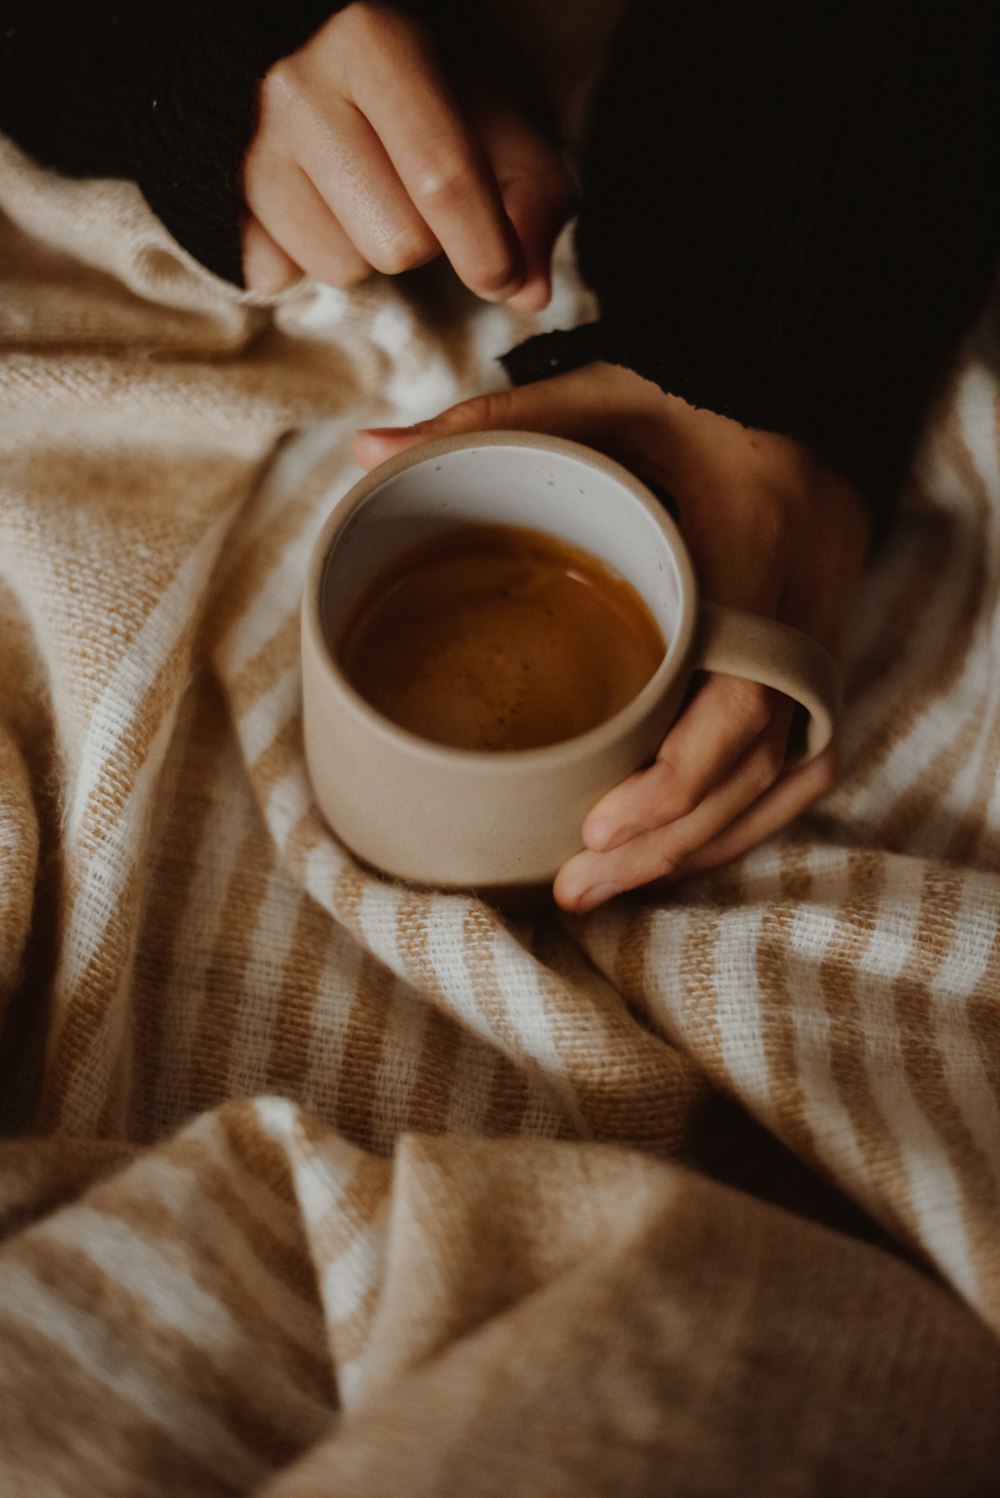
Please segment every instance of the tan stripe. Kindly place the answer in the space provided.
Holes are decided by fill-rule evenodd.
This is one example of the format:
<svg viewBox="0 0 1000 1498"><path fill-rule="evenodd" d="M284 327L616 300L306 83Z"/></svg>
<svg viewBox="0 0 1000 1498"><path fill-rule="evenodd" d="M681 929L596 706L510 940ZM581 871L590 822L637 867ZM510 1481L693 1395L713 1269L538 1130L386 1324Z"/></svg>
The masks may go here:
<svg viewBox="0 0 1000 1498"><path fill-rule="evenodd" d="M301 1301L304 1311L316 1313L318 1307L315 1266L304 1238L301 1222L293 1203L284 1204L283 1209L288 1219L286 1234L279 1236L272 1225L251 1207L239 1186L233 1169L220 1162L201 1140L187 1133L171 1141L164 1158L169 1162L197 1174L199 1192L207 1202L214 1204L240 1236L241 1246L253 1254L265 1271L282 1283L288 1293ZM315 1379L322 1383L327 1371L324 1362L314 1368ZM255 1190L264 1189L254 1176L249 1180ZM177 1222L174 1218L174 1237L178 1236Z"/></svg>
<svg viewBox="0 0 1000 1498"><path fill-rule="evenodd" d="M354 935L364 944L364 936L360 923L360 912L368 879L350 860L346 860L337 878L333 894L333 903L338 917L348 925ZM304 819L301 834L297 828L296 848L301 847L301 858L307 857L313 841L312 835L315 825L311 819Z"/></svg>
<svg viewBox="0 0 1000 1498"><path fill-rule="evenodd" d="M302 1093L302 1085L309 1072L313 1014L316 1005L320 1000L320 986L332 937L330 917L304 897L299 903L292 940L279 987L272 993L247 993L247 1004L262 1009L268 1005L273 1015L266 1061L264 1090L307 1100ZM325 1002L341 1002L341 996L325 995ZM329 1057L330 1067L336 1059Z"/></svg>
<svg viewBox="0 0 1000 1498"><path fill-rule="evenodd" d="M302 763L304 754L302 735L301 715L297 712L283 724L277 727L274 737L249 768L256 796L261 805L266 806L269 797L274 788L285 776L291 767Z"/></svg>
<svg viewBox="0 0 1000 1498"><path fill-rule="evenodd" d="M149 1143L169 1121L157 1119L157 1101L172 1033L169 1022L175 1002L188 1002L188 994L178 995L174 974L184 967L189 934L186 884L205 856L209 819L199 812L208 805L218 769L214 745L224 730L225 712L220 696L203 675L191 693L191 714L181 715L162 790L163 812L158 824L159 842L149 850L155 861L148 908L142 924L143 932L155 928L156 942L142 941L137 949L132 1000L134 1044L131 1097L127 1111L130 1138ZM183 881L177 880L177 871L184 871Z"/></svg>
<svg viewBox="0 0 1000 1498"><path fill-rule="evenodd" d="M6 1482L18 1484L11 1493L66 1493L60 1477L69 1461L76 1490L102 1494L139 1491L138 1484L176 1493L197 1493L205 1498L228 1498L246 1491L244 1476L235 1473L229 1482L194 1452L183 1431L168 1430L169 1404L164 1401L163 1422L155 1423L106 1380L92 1380L84 1367L72 1361L44 1322L28 1328L18 1324L0 1302L0 1343L4 1348L0 1386L6 1385L3 1471ZM58 1428L59 1438L54 1444L53 1433Z"/></svg>
<svg viewBox="0 0 1000 1498"><path fill-rule="evenodd" d="M44 1131L97 1132L109 1113L120 1122L124 1100L121 1089L125 1079L119 1070L131 1020L125 987L133 951L137 909L144 876L133 862L116 892L116 901L102 931L101 939L74 989L62 1007L63 1019L55 1044L48 1057L40 1105L40 1124ZM60 933L64 938L73 897L71 893Z"/></svg>
<svg viewBox="0 0 1000 1498"><path fill-rule="evenodd" d="M943 856L956 863L992 871L1000 868L1000 827L989 820L991 804L996 793L1000 767L1000 704L998 704L979 746L979 765L970 794L961 810L953 814L951 834Z"/></svg>
<svg viewBox="0 0 1000 1498"><path fill-rule="evenodd" d="M365 1148L378 1148L379 1132L376 1114L376 1076L386 1038L385 1015L392 1001L399 981L394 974L366 950L361 957L357 991L350 1001L350 1015L346 1029L342 1054L335 1065L336 1076L337 1126L349 1139Z"/></svg>
<svg viewBox="0 0 1000 1498"><path fill-rule="evenodd" d="M927 760L918 776L895 800L887 801L884 814L871 816L868 837L889 851L932 852L921 832L932 825L953 784L966 765L980 735L979 715L974 711L965 720L951 739ZM985 691L978 699L983 702Z"/></svg>
<svg viewBox="0 0 1000 1498"><path fill-rule="evenodd" d="M907 515L907 521L920 527L914 555L897 588L886 600L876 631L866 642L850 668L846 690L849 703L867 696L889 676L902 666L913 631L913 621L933 613L938 606L937 595L945 585L956 544L959 523L952 515L932 508L931 501L924 496L916 516Z"/></svg>
<svg viewBox="0 0 1000 1498"><path fill-rule="evenodd" d="M198 1020L190 1065L189 1106L197 1110L206 1109L228 1100L227 1088L233 1032L248 997L245 990L246 966L249 954L249 934L255 924L267 885L262 865L269 852L259 827L252 823L243 834L233 873L221 902L216 940L200 995L190 994L186 1002L197 1005Z"/></svg>
<svg viewBox="0 0 1000 1498"><path fill-rule="evenodd" d="M0 1134L22 1133L39 1127L37 1116L45 1063L46 1029L39 1010L50 1005L59 957L63 875L61 781L54 722L48 703L38 702L22 714L17 711L16 693L21 689L30 697L32 684L44 679L29 626L24 624L26 650L22 663L10 654L12 627L5 597L5 616L0 623L8 672L3 689L11 722L18 722L18 736L30 774L31 810L36 822L39 850L36 880L21 890L28 926L16 973L16 986L5 1002L0 1033Z"/></svg>
<svg viewBox="0 0 1000 1498"><path fill-rule="evenodd" d="M253 1178L263 1183L277 1199L298 1214L299 1207L294 1177L294 1167L285 1148L264 1129L252 1103L240 1102L228 1104L217 1110L214 1115L233 1159Z"/></svg>
<svg viewBox="0 0 1000 1498"><path fill-rule="evenodd" d="M254 1373L248 1345L232 1349L229 1364L220 1367L202 1345L159 1320L152 1306L130 1294L89 1260L80 1247L50 1243L41 1231L22 1237L10 1252L13 1258L32 1271L52 1292L58 1302L97 1315L106 1333L110 1351L158 1378L167 1398L172 1387L189 1391L200 1407L220 1422L248 1450L276 1465L288 1461L301 1448L301 1441L268 1419L257 1399L240 1391L239 1384Z"/></svg>
<svg viewBox="0 0 1000 1498"><path fill-rule="evenodd" d="M63 1002L63 1014L55 1046L50 1053L41 1104L42 1123L78 1129L94 1128L107 1101L121 1102L113 1093L113 1074L120 1061L119 1049L127 1024L118 1010L128 1002L122 989L132 960L139 894L146 880L136 850L100 939L74 991ZM85 886L88 866L99 844L99 831L119 816L166 716L177 709L181 679L187 670L191 646L198 621L195 616L183 631L147 688L127 728L122 731L111 752L81 824L80 848L91 856L75 867L63 914L63 934L73 918L73 909ZM85 1069L88 1083L82 1096L76 1096L76 1082Z"/></svg>
<svg viewBox="0 0 1000 1498"><path fill-rule="evenodd" d="M463 960L473 983L473 997L477 1010L485 1019L508 1060L525 1073L530 1093L518 1128L547 1133L549 1122L556 1137L575 1137L580 1130L571 1113L576 1099L565 1089L561 1078L554 1081L543 1070L525 1045L523 1036L513 1020L505 996L502 975L498 972L495 942L497 915L480 902L472 902L467 907L461 934Z"/></svg>
<svg viewBox="0 0 1000 1498"><path fill-rule="evenodd" d="M232 703L233 717L239 718L246 714L256 700L268 692L285 672L298 663L300 634L299 620L297 610L280 625L267 643L226 686Z"/></svg>
<svg viewBox="0 0 1000 1498"><path fill-rule="evenodd" d="M24 1230L34 1221L69 1204L96 1181L129 1164L137 1153L134 1146L117 1141L80 1140L64 1137L0 1141L0 1235L11 1235Z"/></svg>
<svg viewBox="0 0 1000 1498"><path fill-rule="evenodd" d="M730 1092L731 1083L724 1059L723 1029L718 1012L719 992L715 958L722 931L722 916L728 900L726 890L733 876L722 871L712 875L709 898L713 903L692 903L688 909L676 962L665 969L676 985L676 996L672 1001L669 987L662 990L661 1005L676 1011L674 1022L681 1031L686 1051L694 1057L714 1084ZM664 935L669 931L670 916L665 914L663 920ZM651 935L658 936L659 932L654 924Z"/></svg>
<svg viewBox="0 0 1000 1498"><path fill-rule="evenodd" d="M383 1285L379 1282L367 1287L359 1304L345 1317L332 1319L327 1325L326 1335L338 1370L359 1360L367 1350L371 1334L372 1322L381 1297Z"/></svg>
<svg viewBox="0 0 1000 1498"><path fill-rule="evenodd" d="M428 1004L426 1020L420 1044L416 1073L406 1104L406 1129L440 1134L448 1121L454 1088L461 1085L458 1064L460 1056L460 1031L456 1021L441 1010L440 980L430 957L427 921L431 907L431 897L415 891L403 891L400 896L396 911L397 946L406 965L408 975L420 991L420 997L409 1000Z"/></svg>
<svg viewBox="0 0 1000 1498"><path fill-rule="evenodd" d="M192 1234L190 1225L161 1202L122 1185L92 1192L87 1203L159 1248L165 1257L179 1261L203 1291L226 1309L271 1370L279 1369L284 1378L306 1399L332 1406L333 1390L328 1360L323 1356L321 1335L312 1351L290 1337L277 1311L261 1299L241 1263L241 1256L253 1256L259 1265L291 1288L282 1271L290 1264L295 1275L300 1267L277 1240L247 1214L235 1192L226 1189L218 1172L205 1168L204 1156L195 1163L198 1179L197 1234ZM226 1245L216 1223L209 1221L213 1205L223 1223L233 1230L239 1241ZM321 1318L314 1282L310 1299L319 1330Z"/></svg>
<svg viewBox="0 0 1000 1498"><path fill-rule="evenodd" d="M350 464L345 433L336 438L327 450L313 457L309 471L294 485L294 494L289 494L288 485L272 486L269 501L270 515L255 514L253 523L238 540L227 563L226 583L212 611L210 646L231 686L234 680L225 663L229 635L240 623L262 595L275 568L283 563L289 547L313 524L318 524L319 504L330 495L332 488L346 490ZM276 628L286 629L290 619L277 615ZM292 622L297 621L297 608L293 611Z"/></svg>
<svg viewBox="0 0 1000 1498"><path fill-rule="evenodd" d="M326 1302L329 1285L341 1281L349 1291L354 1288L342 1268L343 1260L360 1237L372 1233L392 1188L392 1177L386 1162L374 1157L359 1156L353 1166L349 1180L323 1216L307 1225L309 1248ZM335 1319L335 1310L327 1305L327 1317ZM356 1276L357 1266L351 1265L351 1274Z"/></svg>
<svg viewBox="0 0 1000 1498"><path fill-rule="evenodd" d="M961 876L952 870L931 864L926 871L915 945L903 971L892 984L904 1068L919 1106L935 1130L949 1156L961 1198L961 1210L968 1240L979 1272L982 1303L990 1307L994 1317L1000 1314L1000 1262L996 1253L1000 1237L1000 1204L994 1171L964 1122L960 1105L952 1093L940 1050L935 1043L934 1002L930 984L961 934L956 921L962 890Z"/></svg>
<svg viewBox="0 0 1000 1498"><path fill-rule="evenodd" d="M951 460L967 480L974 512L961 526L952 520L947 540L942 540L922 599L914 600L915 610L901 619L928 618L934 606L934 580L950 591L955 587L957 568L964 579L960 603L953 618L943 619L926 656L916 666L918 674L902 699L876 720L873 729L854 755L858 771L851 779L851 792L870 783L889 757L896 744L910 734L936 700L944 699L965 671L985 599L987 580L982 552L972 539L972 523L985 524L985 502L981 481L955 419L942 439Z"/></svg>
<svg viewBox="0 0 1000 1498"><path fill-rule="evenodd" d="M573 1131L535 1076L522 1069L498 1046L490 1045L497 1062L492 1075L488 1112L482 1127L485 1134L518 1135L529 1129L539 1110L550 1112L553 1122L553 1133L558 1137L572 1137ZM461 936L461 952L476 1009L487 1014L492 1029L496 1028L493 1010L499 1008L501 1026L507 1018L505 1005L498 1006L494 997L498 982L491 928L476 906L470 906L463 921Z"/></svg>
<svg viewBox="0 0 1000 1498"><path fill-rule="evenodd" d="M805 845L789 843L780 852L780 900L765 906L755 950L755 966L761 998L760 1019L763 1048L767 1063L771 1107L770 1126L800 1158L815 1166L821 1153L808 1114L797 1046L794 997L790 991L788 978L792 933L798 909L808 900L814 887Z"/></svg>
<svg viewBox="0 0 1000 1498"><path fill-rule="evenodd" d="M270 575L280 563L288 546L298 535L314 511L317 491L330 482L326 476L320 481L324 468L318 467L310 476L305 487L293 498L284 497L282 503L266 523L257 527L236 545L227 561L227 583L214 603L210 618L207 644L212 655L218 657L222 672L226 676L225 649L227 636L262 592ZM338 453L337 468L343 470L343 455ZM232 690L232 680L227 680L227 687Z"/></svg>
<svg viewBox="0 0 1000 1498"><path fill-rule="evenodd" d="M817 980L826 1005L830 1072L852 1125L867 1175L863 1182L840 1181L855 1196L868 1211L876 1210L881 1222L898 1237L914 1243L918 1236L905 1165L892 1130L883 1113L869 1072L864 1040L864 1019L858 993L861 960L878 929L879 904L885 881L885 862L882 854L865 850L849 850L846 893L828 947L818 967Z"/></svg>
<svg viewBox="0 0 1000 1498"><path fill-rule="evenodd" d="M661 1037L636 1021L621 995L586 962L580 949L570 942L563 928L550 921L535 925L534 952L542 966L538 987L553 1007L552 1029L566 1061L580 1105L593 1136L658 1151L675 1152L686 1132L691 1106L704 1092L693 1065Z"/></svg>
<svg viewBox="0 0 1000 1498"><path fill-rule="evenodd" d="M945 579L956 566L963 566L966 582L962 603L955 620L939 632L940 657L922 667L918 692L908 694L909 717L905 733L936 700L943 700L963 674L973 650L981 620L988 603L990 583L983 548L975 543L975 530L985 531L989 523L989 498L955 412L942 439L952 463L965 480L971 511L960 530L955 524L952 553L937 556L938 575ZM936 751L919 775L876 821L879 839L890 848L906 848L918 829L933 816L942 798L966 764L981 732L981 717L991 694L985 682L974 704L965 709L950 740ZM932 601L927 597L908 618L928 617L932 610ZM968 538L959 546L959 537Z"/></svg>

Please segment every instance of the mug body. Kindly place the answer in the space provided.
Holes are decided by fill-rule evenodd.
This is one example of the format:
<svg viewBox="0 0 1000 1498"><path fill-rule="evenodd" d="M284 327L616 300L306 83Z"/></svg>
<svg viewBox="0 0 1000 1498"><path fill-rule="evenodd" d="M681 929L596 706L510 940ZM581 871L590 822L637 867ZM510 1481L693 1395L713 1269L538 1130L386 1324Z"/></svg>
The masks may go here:
<svg viewBox="0 0 1000 1498"><path fill-rule="evenodd" d="M550 882L564 861L581 848L581 822L598 799L655 754L682 701L690 670L697 612L694 575L677 527L658 500L622 466L576 443L531 434L503 432L439 439L405 451L363 478L336 507L319 536L309 565L302 610L304 725L307 762L319 805L334 832L362 860L398 878L442 888L509 888ZM400 552L453 526L479 522L530 527L588 551L630 582L648 606L664 637L665 657L645 688L614 716L577 737L535 749L499 752L458 750L420 738L384 718L346 681L330 642L337 640L345 613L367 581Z"/></svg>

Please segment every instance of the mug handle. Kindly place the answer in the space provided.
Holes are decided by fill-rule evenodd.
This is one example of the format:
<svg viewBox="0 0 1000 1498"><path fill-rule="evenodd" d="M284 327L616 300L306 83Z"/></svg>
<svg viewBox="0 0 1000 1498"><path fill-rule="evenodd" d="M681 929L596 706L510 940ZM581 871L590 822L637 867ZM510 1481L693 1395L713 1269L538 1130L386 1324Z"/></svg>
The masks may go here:
<svg viewBox="0 0 1000 1498"><path fill-rule="evenodd" d="M722 673L757 682L782 692L800 705L808 715L804 752L794 758L801 764L813 759L831 743L840 721L842 702L841 674L832 656L817 640L796 628L768 618L702 600L693 658L693 668Z"/></svg>

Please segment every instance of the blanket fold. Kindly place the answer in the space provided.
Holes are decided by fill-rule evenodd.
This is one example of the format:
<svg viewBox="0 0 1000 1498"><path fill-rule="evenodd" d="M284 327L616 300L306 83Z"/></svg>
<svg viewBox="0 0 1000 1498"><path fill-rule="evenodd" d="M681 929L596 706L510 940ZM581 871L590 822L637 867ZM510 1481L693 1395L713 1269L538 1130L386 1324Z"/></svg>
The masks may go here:
<svg viewBox="0 0 1000 1498"><path fill-rule="evenodd" d="M933 414L894 534L871 566L852 650L842 784L785 837L656 901L621 903L578 921L548 913L509 923L473 898L404 889L358 868L321 821L305 774L299 721L298 600L312 537L357 474L350 446L357 425L416 420L501 378L494 358L519 338L591 315L563 248L554 304L542 319L473 304L438 270L348 296L308 286L274 302L235 292L183 256L127 184L63 182L0 142L0 1031L5 1141L0 1144L0 1488L12 1497L85 1495L540 1494L980 1494L1000 1481L996 1410L1000 1387L1000 462L997 349L988 323L964 352ZM713 1135L721 1093L807 1167L761 1197L708 1177L750 1182Z"/></svg>

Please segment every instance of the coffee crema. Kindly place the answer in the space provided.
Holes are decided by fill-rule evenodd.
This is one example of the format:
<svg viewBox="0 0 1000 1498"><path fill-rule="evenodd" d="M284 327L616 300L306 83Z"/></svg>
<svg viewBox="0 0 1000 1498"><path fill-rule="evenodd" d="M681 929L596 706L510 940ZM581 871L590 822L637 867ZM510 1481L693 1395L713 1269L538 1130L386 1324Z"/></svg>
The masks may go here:
<svg viewBox="0 0 1000 1498"><path fill-rule="evenodd" d="M424 739L466 750L505 751L530 749L576 737L612 717L644 688L666 654L663 637L647 605L633 586L588 552L531 528L466 523L405 549L370 580L352 602L332 644L341 669L355 690L386 718Z"/></svg>

